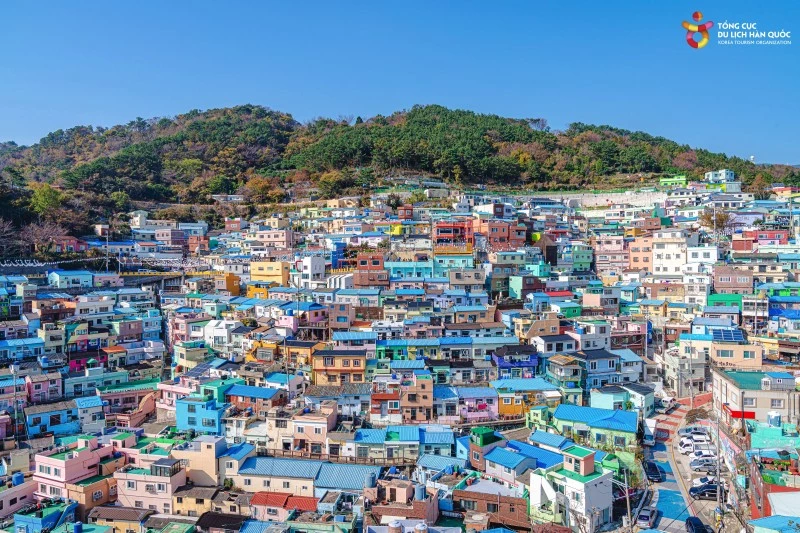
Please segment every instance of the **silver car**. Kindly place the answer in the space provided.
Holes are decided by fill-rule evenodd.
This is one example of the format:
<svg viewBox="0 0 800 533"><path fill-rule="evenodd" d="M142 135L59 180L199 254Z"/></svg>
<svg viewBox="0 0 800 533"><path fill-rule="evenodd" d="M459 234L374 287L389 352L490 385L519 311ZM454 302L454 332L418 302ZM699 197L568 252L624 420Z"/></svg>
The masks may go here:
<svg viewBox="0 0 800 533"><path fill-rule="evenodd" d="M654 526L658 513L657 509L649 507L642 508L637 517L637 525L639 528L646 529L652 528Z"/></svg>

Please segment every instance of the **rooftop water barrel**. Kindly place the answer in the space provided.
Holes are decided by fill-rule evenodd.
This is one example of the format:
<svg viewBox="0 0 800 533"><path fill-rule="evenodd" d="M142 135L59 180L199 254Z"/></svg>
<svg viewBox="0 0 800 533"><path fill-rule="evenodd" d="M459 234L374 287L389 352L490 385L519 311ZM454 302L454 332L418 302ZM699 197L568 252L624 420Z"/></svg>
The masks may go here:
<svg viewBox="0 0 800 533"><path fill-rule="evenodd" d="M414 529L415 533L427 533L428 529L427 525L424 523L418 523L418 524L414 526Z"/></svg>
<svg viewBox="0 0 800 533"><path fill-rule="evenodd" d="M444 469L445 474L450 475L454 474L453 473L453 465L447 465Z"/></svg>
<svg viewBox="0 0 800 533"><path fill-rule="evenodd" d="M422 501L425 500L426 494L426 490L424 485L416 485L415 488L414 499L418 501Z"/></svg>
<svg viewBox="0 0 800 533"><path fill-rule="evenodd" d="M403 531L403 527L401 522L396 520L391 522L388 525L388 533L402 533Z"/></svg>
<svg viewBox="0 0 800 533"><path fill-rule="evenodd" d="M46 356L42 356L41 359L41 367L44 368L48 367L49 365L49 358Z"/></svg>
<svg viewBox="0 0 800 533"><path fill-rule="evenodd" d="M73 533L82 533L82 522L78 521L73 524Z"/></svg>
<svg viewBox="0 0 800 533"><path fill-rule="evenodd" d="M776 411L771 411L767 413L767 422L770 427L781 427L781 413Z"/></svg>
<svg viewBox="0 0 800 533"><path fill-rule="evenodd" d="M25 480L24 478L24 474L21 472L17 472L12 475L12 484L13 486L17 486L23 484Z"/></svg>
<svg viewBox="0 0 800 533"><path fill-rule="evenodd" d="M365 488L374 488L376 485L376 476L374 472L370 472L366 477L364 483Z"/></svg>

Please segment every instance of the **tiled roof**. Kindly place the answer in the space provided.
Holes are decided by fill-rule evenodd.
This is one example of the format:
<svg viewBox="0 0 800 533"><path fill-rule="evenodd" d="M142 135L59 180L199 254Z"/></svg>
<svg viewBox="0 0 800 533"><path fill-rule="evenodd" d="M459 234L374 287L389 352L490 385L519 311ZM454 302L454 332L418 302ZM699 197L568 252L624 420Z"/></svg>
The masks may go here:
<svg viewBox="0 0 800 533"><path fill-rule="evenodd" d="M290 496L286 504L287 509L303 511L317 511L318 498L303 496Z"/></svg>
<svg viewBox="0 0 800 533"><path fill-rule="evenodd" d="M261 491L254 494L251 500L251 505L265 506L269 507L284 508L288 498L293 495L290 493L268 492Z"/></svg>

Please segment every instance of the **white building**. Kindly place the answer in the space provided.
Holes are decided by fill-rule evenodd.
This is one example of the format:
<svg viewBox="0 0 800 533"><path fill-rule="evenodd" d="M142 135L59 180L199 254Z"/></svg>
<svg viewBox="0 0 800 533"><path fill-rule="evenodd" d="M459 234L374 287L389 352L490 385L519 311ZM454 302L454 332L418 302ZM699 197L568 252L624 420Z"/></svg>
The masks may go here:
<svg viewBox="0 0 800 533"><path fill-rule="evenodd" d="M732 170L724 169L719 170L707 172L705 174L705 180L710 183L722 183L731 182L735 181L735 174Z"/></svg>
<svg viewBox="0 0 800 533"><path fill-rule="evenodd" d="M697 246L699 239L697 233L691 234L683 229L667 229L654 232L652 244L653 254L653 273L656 279L670 279L681 280L683 267L687 262L687 248Z"/></svg>

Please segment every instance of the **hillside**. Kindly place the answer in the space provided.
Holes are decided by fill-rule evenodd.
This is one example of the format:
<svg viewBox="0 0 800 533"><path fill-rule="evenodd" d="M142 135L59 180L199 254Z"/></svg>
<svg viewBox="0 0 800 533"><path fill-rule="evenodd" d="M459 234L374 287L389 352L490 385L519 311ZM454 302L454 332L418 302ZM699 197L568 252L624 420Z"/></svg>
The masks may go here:
<svg viewBox="0 0 800 533"><path fill-rule="evenodd" d="M318 119L302 126L289 115L254 105L190 112L171 118L140 119L109 128L82 126L52 132L30 148L8 142L0 144L0 172L4 185L15 184L19 195L31 195L24 190L37 183L48 183L60 191L59 201L76 203L91 216L124 206L131 200L210 204L210 194L243 191L254 204L281 201L289 188L302 195L303 189L315 185L323 196L344 194L348 188L360 193L379 182L382 174L402 170L437 175L456 184L478 183L535 189L595 187L617 183L637 183L660 174L680 172L696 177L710 169L731 168L748 183L760 172L767 179L796 179L796 169L779 166L756 166L748 161L682 145L667 139L611 127L575 123L562 132L551 132L543 119L512 119L435 106L419 106L387 116L351 121ZM16 205L25 206L26 198L16 198Z"/></svg>

